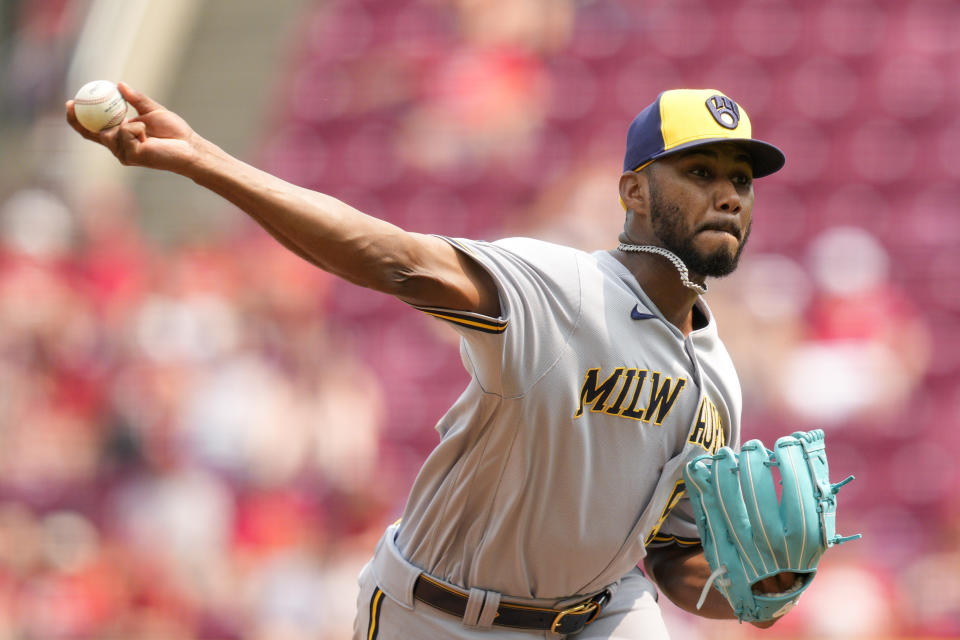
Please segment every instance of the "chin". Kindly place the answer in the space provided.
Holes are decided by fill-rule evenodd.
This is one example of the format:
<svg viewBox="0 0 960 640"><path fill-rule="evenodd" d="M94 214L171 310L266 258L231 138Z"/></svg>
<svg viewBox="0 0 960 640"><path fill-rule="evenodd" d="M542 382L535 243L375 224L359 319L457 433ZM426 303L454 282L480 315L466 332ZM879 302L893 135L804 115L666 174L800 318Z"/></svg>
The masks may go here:
<svg viewBox="0 0 960 640"><path fill-rule="evenodd" d="M740 255L738 251L730 251L725 248L709 252L697 253L696 259L689 261L694 264L688 264L688 268L697 273L704 276L717 278L726 276L732 273L737 268Z"/></svg>

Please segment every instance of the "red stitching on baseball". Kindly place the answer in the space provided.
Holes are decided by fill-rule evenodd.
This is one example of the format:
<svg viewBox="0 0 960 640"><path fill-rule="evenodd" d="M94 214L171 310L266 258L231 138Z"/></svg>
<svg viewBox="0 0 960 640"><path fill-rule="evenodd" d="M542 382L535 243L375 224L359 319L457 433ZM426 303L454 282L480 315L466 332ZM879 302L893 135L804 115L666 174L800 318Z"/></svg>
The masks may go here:
<svg viewBox="0 0 960 640"><path fill-rule="evenodd" d="M106 94L98 98L89 98L75 99L75 104L83 105L87 105L87 106L100 104L107 101L119 92L115 85Z"/></svg>
<svg viewBox="0 0 960 640"><path fill-rule="evenodd" d="M114 94L110 93L100 98L92 99L94 98L79 99L75 99L75 104L84 105L94 105L103 103L112 98Z"/></svg>
<svg viewBox="0 0 960 640"><path fill-rule="evenodd" d="M122 121L126 114L126 108L122 112L118 112L115 116L102 127L102 129L109 128L118 124Z"/></svg>

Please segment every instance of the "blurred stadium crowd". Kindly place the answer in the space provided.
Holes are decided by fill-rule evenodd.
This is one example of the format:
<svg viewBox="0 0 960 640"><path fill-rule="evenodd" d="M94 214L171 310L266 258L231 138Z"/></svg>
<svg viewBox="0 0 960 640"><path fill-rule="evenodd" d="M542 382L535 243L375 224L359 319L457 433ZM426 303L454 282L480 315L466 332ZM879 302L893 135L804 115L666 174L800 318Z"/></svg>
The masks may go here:
<svg viewBox="0 0 960 640"><path fill-rule="evenodd" d="M310 2L289 42L291 67L283 71L282 127L268 126L253 163L301 185L316 188L414 231L480 238L530 235L591 250L611 246L622 220L615 193L626 123L663 88L711 85L747 107L758 135L781 146L788 156L786 171L758 183L754 230L739 272L712 285L707 297L740 372L745 394L744 435L769 442L796 429L825 428L834 476L859 476L841 495L840 531L865 533L863 541L832 551L800 607L763 638L960 637L960 475L951 453L960 446L959 223L960 3L946 0L738 1L722 4L691 0L332 0ZM386 524L397 517L414 473L437 437L431 427L466 382L452 331L390 299L346 285L291 256L238 214L227 232L161 244L139 223L137 200L126 183L107 185L72 199L52 180L0 180L0 638L130 638L176 640L325 640L349 635L356 575ZM64 75L84 3L72 0L3 3L0 115L25 127L62 108ZM760 637L751 627L697 620L664 605L677 638Z"/></svg>

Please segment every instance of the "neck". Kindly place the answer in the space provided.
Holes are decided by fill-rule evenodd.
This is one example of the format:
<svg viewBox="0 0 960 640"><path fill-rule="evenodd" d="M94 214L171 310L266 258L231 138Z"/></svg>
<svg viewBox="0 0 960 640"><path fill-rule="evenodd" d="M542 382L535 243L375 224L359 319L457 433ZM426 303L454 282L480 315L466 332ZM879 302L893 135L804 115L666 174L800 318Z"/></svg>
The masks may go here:
<svg viewBox="0 0 960 640"><path fill-rule="evenodd" d="M631 253L647 253L661 256L669 260L677 270L681 280L681 284L699 295L704 295L707 291L707 287L705 283L697 283L690 280L689 275L689 271L685 263L675 254L671 251L663 247L652 245L640 245L621 242L618 247L619 251Z"/></svg>
<svg viewBox="0 0 960 640"><path fill-rule="evenodd" d="M706 287L684 277L686 269L678 258L679 266L665 254L650 252L645 249L636 249L637 245L622 245L609 253L627 267L646 293L670 323L675 325L686 337L693 329L693 308L701 291L705 291Z"/></svg>

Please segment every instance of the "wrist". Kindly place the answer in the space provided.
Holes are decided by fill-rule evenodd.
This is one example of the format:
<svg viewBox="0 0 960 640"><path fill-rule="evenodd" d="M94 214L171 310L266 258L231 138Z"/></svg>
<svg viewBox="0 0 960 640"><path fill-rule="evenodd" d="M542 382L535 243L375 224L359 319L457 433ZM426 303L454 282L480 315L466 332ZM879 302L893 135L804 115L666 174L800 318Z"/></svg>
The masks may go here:
<svg viewBox="0 0 960 640"><path fill-rule="evenodd" d="M204 185L210 176L214 174L217 168L221 163L224 152L216 145L195 133L194 132L187 142L189 151L186 155L183 164L174 171L180 175L189 178L199 185Z"/></svg>

